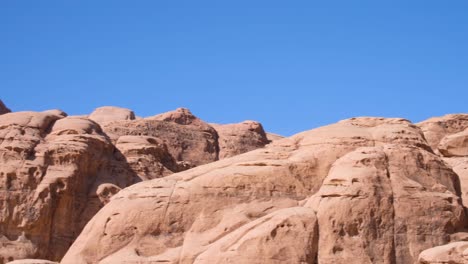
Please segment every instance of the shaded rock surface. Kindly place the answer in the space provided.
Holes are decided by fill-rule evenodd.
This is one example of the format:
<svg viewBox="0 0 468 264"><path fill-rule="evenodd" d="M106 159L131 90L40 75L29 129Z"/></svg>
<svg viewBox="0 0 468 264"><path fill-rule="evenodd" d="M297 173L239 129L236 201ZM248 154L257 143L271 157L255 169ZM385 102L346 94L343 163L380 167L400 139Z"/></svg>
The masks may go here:
<svg viewBox="0 0 468 264"><path fill-rule="evenodd" d="M61 110L52 110L41 112L17 112L0 115L0 264L12 260L34 258L57 261L61 259L72 243L89 220L122 189L140 181L162 177L206 163L217 160L219 155L217 130L185 111L182 116L190 115L191 121L180 122L178 118L158 117L136 120L131 110L114 107L97 108L90 116L69 116Z"/></svg>
<svg viewBox="0 0 468 264"><path fill-rule="evenodd" d="M0 100L0 115L3 114L11 112L11 110L4 104L2 100Z"/></svg>
<svg viewBox="0 0 468 264"><path fill-rule="evenodd" d="M284 255L292 263L415 263L423 250L449 243L450 235L463 230L467 219L461 202L458 176L442 158L434 153L419 127L404 119L364 118L353 118L274 142L263 148L162 178L136 184L121 191L89 222L63 259L61 263L123 263L128 260L138 263L187 263L226 262L285 263Z"/></svg>

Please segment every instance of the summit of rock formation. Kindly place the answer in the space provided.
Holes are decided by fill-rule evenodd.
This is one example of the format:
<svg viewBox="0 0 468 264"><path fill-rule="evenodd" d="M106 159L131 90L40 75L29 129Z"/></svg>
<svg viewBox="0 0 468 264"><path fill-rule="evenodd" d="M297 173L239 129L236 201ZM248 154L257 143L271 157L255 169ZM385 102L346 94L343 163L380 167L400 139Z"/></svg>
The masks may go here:
<svg viewBox="0 0 468 264"><path fill-rule="evenodd" d="M11 112L11 110L4 104L2 100L0 100L0 115L3 114Z"/></svg>

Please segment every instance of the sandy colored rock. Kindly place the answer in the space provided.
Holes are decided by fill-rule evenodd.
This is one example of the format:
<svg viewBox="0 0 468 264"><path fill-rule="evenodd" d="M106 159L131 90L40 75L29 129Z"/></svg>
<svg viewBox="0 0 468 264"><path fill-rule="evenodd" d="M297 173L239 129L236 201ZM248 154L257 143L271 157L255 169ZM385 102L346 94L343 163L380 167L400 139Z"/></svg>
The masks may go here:
<svg viewBox="0 0 468 264"><path fill-rule="evenodd" d="M422 264L464 264L468 263L468 242L454 242L449 244L428 249L422 252L419 257L419 263Z"/></svg>
<svg viewBox="0 0 468 264"><path fill-rule="evenodd" d="M160 144L165 144L170 155L178 162L185 162L188 168L211 162L218 160L218 137L216 131L209 125L193 115L188 110L178 110L153 117L136 120L129 120L109 122L101 125L106 134L116 143L121 136L144 136L156 138ZM177 117L171 118L175 115Z"/></svg>
<svg viewBox="0 0 468 264"><path fill-rule="evenodd" d="M433 150L437 152L439 144L444 137L450 135L460 132L468 128L468 114L451 114L440 117L434 117L424 121L417 124L416 125L420 127L423 132L428 143Z"/></svg>
<svg viewBox="0 0 468 264"><path fill-rule="evenodd" d="M447 157L459 157L468 156L468 129L465 129L464 131L446 136L442 139L438 146L438 150L439 150L441 154Z"/></svg>
<svg viewBox="0 0 468 264"><path fill-rule="evenodd" d="M288 263L314 263L317 252L318 228L315 214L312 210L302 207L292 207L285 209L281 209L253 221L240 227L233 232L225 236L214 243L204 252L197 256L194 262L198 264L207 263Z"/></svg>
<svg viewBox="0 0 468 264"><path fill-rule="evenodd" d="M271 142L277 140L279 140L285 138L285 137L280 135L268 132L266 133L267 139Z"/></svg>
<svg viewBox="0 0 468 264"><path fill-rule="evenodd" d="M219 160L237 155L259 148L263 147L270 142L261 124L254 121L246 121L236 124L224 124L226 125L211 124L217 131L219 138Z"/></svg>
<svg viewBox="0 0 468 264"><path fill-rule="evenodd" d="M463 208L457 195L454 173L440 158L432 153L420 129L405 119L354 118L271 143L264 148L158 179L143 182L124 189L111 198L110 202L89 222L63 259L61 263L124 263L125 259L146 263L166 262L173 263L190 263L212 259L223 261L232 260L236 257L252 260L254 255L258 259L275 261L272 249L291 244L297 249L307 247L310 251L300 253L285 246L284 253L293 259L313 263L316 257L319 263L327 263L340 258L332 257L334 236L338 242L334 253L353 256L347 263L365 263L372 260L393 263L414 263L422 250L447 243L451 233L456 233L465 220ZM317 256L308 256L314 252L314 221L313 215L307 208L317 210L319 240L330 244L319 244ZM274 244L268 244L273 235L267 234L278 222L291 220ZM329 183L355 185L351 189L343 187L333 190L321 189L323 180ZM287 209L304 206L305 211L292 214ZM314 199L323 199L323 206L312 206ZM299 231L312 236L309 240L297 235ZM352 250L362 253L362 258L350 254ZM343 177L341 183L332 179ZM332 217L327 225L326 217ZM353 239L363 243L352 243Z"/></svg>
<svg viewBox="0 0 468 264"><path fill-rule="evenodd" d="M69 116L61 110L50 110L42 112L17 112L0 115L0 264L10 259L32 258L44 258L56 261L60 259L89 220L122 189L139 181L158 178L218 159L217 134L212 127L197 118L183 124L175 123L179 119L156 120L157 118L131 120L134 113L127 109L104 107L96 110L91 116L101 124L84 116Z"/></svg>
<svg viewBox="0 0 468 264"><path fill-rule="evenodd" d="M2 100L0 100L0 115L3 114L11 112L11 110L4 104Z"/></svg>
<svg viewBox="0 0 468 264"><path fill-rule="evenodd" d="M446 163L450 165L459 178L461 197L465 207L468 207L468 114L453 114L440 117L432 118L417 124L424 132L426 138L431 146L436 152L443 156Z"/></svg>
<svg viewBox="0 0 468 264"><path fill-rule="evenodd" d="M117 139L116 146L117 148L123 156L126 161L142 180L146 180L163 177L171 174L180 171L190 168L184 166L183 163L177 163L168 150L166 145L159 138L144 136L122 136Z"/></svg>
<svg viewBox="0 0 468 264"><path fill-rule="evenodd" d="M318 193L311 197L305 206L316 209L320 236L318 257L321 263L414 263L421 251L431 246L447 243L450 239L448 234L463 228L465 217L455 185L456 176L443 162L439 157L423 149L412 146L401 146L388 144L380 147L360 148L348 154L336 161Z"/></svg>
<svg viewBox="0 0 468 264"><path fill-rule="evenodd" d="M89 119L90 119L100 124L101 124L113 121L126 120L133 120L135 119L135 115L133 111L129 109L125 108L110 106L103 106L105 107L100 107L96 109L89 115Z"/></svg>
<svg viewBox="0 0 468 264"><path fill-rule="evenodd" d="M124 187L140 180L126 164L116 160L114 156L115 149L96 123L89 119L76 117L66 117L59 111L47 111L43 112L17 112L0 115L0 237L2 246L0 250L0 259L6 260L36 257L57 260L61 258L86 223L104 204L99 199L98 195L94 193L102 183L109 183Z"/></svg>
<svg viewBox="0 0 468 264"><path fill-rule="evenodd" d="M468 157L455 157L451 158L444 158L444 160L453 170L458 176L458 180L460 185L460 192L461 192L460 196L462 200L465 207L468 207Z"/></svg>
<svg viewBox="0 0 468 264"><path fill-rule="evenodd" d="M49 260L31 259L24 259L20 260L17 260L9 262L7 263L10 264L58 264L58 262L49 261Z"/></svg>
<svg viewBox="0 0 468 264"><path fill-rule="evenodd" d="M193 115L189 109L185 108L178 108L178 109L147 118L147 119L163 121L171 122L176 123L182 125L192 125L202 127L208 127L208 124L204 122L200 119L194 115Z"/></svg>

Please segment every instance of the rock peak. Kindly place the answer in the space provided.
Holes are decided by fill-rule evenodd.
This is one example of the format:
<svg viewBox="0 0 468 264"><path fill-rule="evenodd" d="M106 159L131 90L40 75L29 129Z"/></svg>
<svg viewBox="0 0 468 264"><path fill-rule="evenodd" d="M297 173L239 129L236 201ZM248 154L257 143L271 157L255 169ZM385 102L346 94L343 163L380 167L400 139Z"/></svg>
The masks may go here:
<svg viewBox="0 0 468 264"><path fill-rule="evenodd" d="M192 112L187 108L180 107L182 108L178 108L175 110L171 111L156 115L157 116L150 117L150 119L156 120L173 122L178 124L185 125L189 125L199 123L200 119L194 115L193 116Z"/></svg>
<svg viewBox="0 0 468 264"><path fill-rule="evenodd" d="M11 112L11 110L5 105L1 99L0 100L0 115L3 114Z"/></svg>

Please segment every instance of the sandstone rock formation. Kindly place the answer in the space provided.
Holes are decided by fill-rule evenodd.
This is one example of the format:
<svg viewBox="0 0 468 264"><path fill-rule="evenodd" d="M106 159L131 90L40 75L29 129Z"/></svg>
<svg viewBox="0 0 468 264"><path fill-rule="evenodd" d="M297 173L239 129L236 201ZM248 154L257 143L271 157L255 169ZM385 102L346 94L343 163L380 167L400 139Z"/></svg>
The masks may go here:
<svg viewBox="0 0 468 264"><path fill-rule="evenodd" d="M0 115L0 263L16 259L33 258L42 258L56 261L60 260L84 226L104 204L122 189L139 181L158 178L202 164L218 160L219 149L217 132L210 126L185 110L181 116L188 119L182 123L178 118L171 119L171 113L146 119L135 120L132 110L113 107L103 107L96 110L89 116L69 116L61 110L52 110L41 112L17 112Z"/></svg>
<svg viewBox="0 0 468 264"><path fill-rule="evenodd" d="M61 263L160 263L221 263L225 262L254 263L415 263L423 250L449 243L451 235L463 229L467 221L460 197L460 187L457 174L433 151L418 127L403 119L365 118L355 118L299 134L292 137L270 143L267 147L158 179L142 182L122 190L89 222L63 259Z"/></svg>
<svg viewBox="0 0 468 264"><path fill-rule="evenodd" d="M0 231L1 237L0 262L12 258L17 259L22 258L35 257L59 260L79 233L84 225L102 206L94 192L102 183L111 183L123 188L139 180L135 173L114 158L114 148L97 124L86 118L65 117L57 111L40 112L19 112L0 115L0 178L1 182L0 203Z"/></svg>
<svg viewBox="0 0 468 264"><path fill-rule="evenodd" d="M453 114L440 117L432 118L417 124L424 133L426 139L434 151L444 157L445 162L447 162L458 175L462 192L461 197L465 207L468 207L468 114Z"/></svg>
<svg viewBox="0 0 468 264"><path fill-rule="evenodd" d="M11 112L12 111L8 108L6 106L3 102L4 101L0 100L0 115L3 114Z"/></svg>
<svg viewBox="0 0 468 264"><path fill-rule="evenodd" d="M107 106L103 106L105 107L100 107L96 109L89 115L89 119L90 119L100 124L108 122L116 121L121 120L133 120L135 119L135 115L133 111L129 109L117 107Z"/></svg>
<svg viewBox="0 0 468 264"><path fill-rule="evenodd" d="M268 131L266 134L268 141L272 142L273 141L283 139L284 137L280 135L272 133L268 133Z"/></svg>
<svg viewBox="0 0 468 264"><path fill-rule="evenodd" d="M217 131L219 138L219 158L221 159L234 156L240 154L262 147L270 142L261 124L254 121L245 121L238 124L227 124L225 125L211 124Z"/></svg>
<svg viewBox="0 0 468 264"><path fill-rule="evenodd" d="M446 245L440 246L425 250L420 254L419 261L420 264L459 264L468 263L468 242L461 241L463 242L454 242Z"/></svg>
<svg viewBox="0 0 468 264"><path fill-rule="evenodd" d="M58 262L48 261L48 260L30 259L20 259L22 260L17 260L9 262L7 263L10 264L58 264Z"/></svg>
<svg viewBox="0 0 468 264"><path fill-rule="evenodd" d="M258 122L248 121L238 124L218 125L205 123L184 108L147 118L135 118L132 110L105 107L89 116L68 116L61 110L11 113L0 115L0 263L25 258L12 263L49 263L26 258L46 259L63 263L310 263L425 263L467 263L468 219L467 215L468 189L468 160L467 145L468 115L459 114L430 119L415 125L403 118L353 118L282 139L269 136Z"/></svg>

